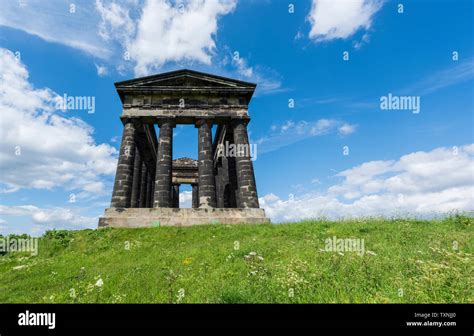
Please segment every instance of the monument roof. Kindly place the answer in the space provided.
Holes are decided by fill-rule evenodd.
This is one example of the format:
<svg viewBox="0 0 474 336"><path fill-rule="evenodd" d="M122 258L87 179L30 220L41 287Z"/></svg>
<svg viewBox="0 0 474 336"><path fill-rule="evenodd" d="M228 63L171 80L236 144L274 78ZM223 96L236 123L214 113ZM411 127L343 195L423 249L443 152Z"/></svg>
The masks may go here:
<svg viewBox="0 0 474 336"><path fill-rule="evenodd" d="M243 94L246 96L251 97L256 87L256 84L225 77L215 75L187 69L180 70L163 73L117 82L114 84L121 97L123 92L173 92L177 91L194 92L208 91L217 92L233 92Z"/></svg>

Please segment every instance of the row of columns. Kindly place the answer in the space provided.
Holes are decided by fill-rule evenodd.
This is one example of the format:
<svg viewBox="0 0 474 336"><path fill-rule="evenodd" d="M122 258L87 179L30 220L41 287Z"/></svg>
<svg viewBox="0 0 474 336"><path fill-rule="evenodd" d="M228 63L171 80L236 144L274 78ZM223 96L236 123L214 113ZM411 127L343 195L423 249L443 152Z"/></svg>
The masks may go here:
<svg viewBox="0 0 474 336"><path fill-rule="evenodd" d="M140 154L136 141L136 130L135 125L131 122L126 122L124 127L117 168L111 204L112 207L135 208L149 208L153 206L154 173L148 167Z"/></svg>
<svg viewBox="0 0 474 336"><path fill-rule="evenodd" d="M111 207L163 207L167 208L179 207L179 185L172 185L172 148L174 121L170 119L162 119L157 122L160 129L158 143L156 171L150 172L141 157L135 143L136 129L131 119L125 121L112 199ZM192 208L217 208L216 184L214 171L212 137L212 119L198 119L195 125L198 130L198 185L192 185ZM235 159L239 201L238 208L258 208L259 206L252 162L248 150L244 156L244 152L239 152ZM232 122L234 142L237 148L249 145L247 126L248 120L239 119Z"/></svg>

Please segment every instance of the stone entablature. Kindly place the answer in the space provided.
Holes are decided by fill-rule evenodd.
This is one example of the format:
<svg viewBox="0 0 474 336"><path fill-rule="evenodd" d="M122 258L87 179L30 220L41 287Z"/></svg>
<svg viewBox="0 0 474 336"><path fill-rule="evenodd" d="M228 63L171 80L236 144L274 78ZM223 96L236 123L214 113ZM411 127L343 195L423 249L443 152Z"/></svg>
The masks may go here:
<svg viewBox="0 0 474 336"><path fill-rule="evenodd" d="M145 124L155 124L157 119L166 119L171 118L178 124L195 124L198 119L203 118L208 118L212 119L214 124L227 124L233 119L249 119L248 113L247 109L240 108L218 109L205 108L197 109L193 108L185 109L156 109L148 108L146 109L132 108L130 109L124 109L121 118L124 120L138 118Z"/></svg>
<svg viewBox="0 0 474 336"><path fill-rule="evenodd" d="M184 91L173 94L175 95L168 95L164 96L157 94L140 95L139 97L134 96L132 92L124 95L124 102L123 107L126 109L137 107L144 108L160 108L164 109L175 108L180 108L183 102L179 100L184 96L191 97L185 104L191 107L206 108L219 107L220 109L233 108L247 108L248 106L246 100L238 96L230 96L226 98L223 98L219 96L213 97L206 92L189 92ZM245 92L240 92L240 94L245 94Z"/></svg>
<svg viewBox="0 0 474 336"><path fill-rule="evenodd" d="M179 208L179 188L181 184L190 184L192 188L192 208L209 209L237 209L233 212L213 212L217 217L242 212L239 218L246 218L256 222L268 222L263 211L253 211L251 216L245 215L245 209L259 209L253 165L250 156L226 157L216 157L215 152L217 145L226 142L240 146L248 144L247 126L249 122L248 105L255 89L255 84L189 70L180 70L172 72L115 83L123 106L121 118L124 127L111 205L111 209L166 208ZM173 130L177 124L192 124L198 129L198 160L183 158L172 160ZM104 220L111 215L117 217L115 210L109 210L100 222L102 226L113 226L113 220ZM217 124L216 137L212 139L212 128ZM160 211L153 211L154 221L159 217ZM158 139L155 130L155 124L159 129ZM187 217L191 208L182 213ZM260 216L258 220L252 220L256 216ZM138 212L127 212L134 215ZM126 222L122 217L121 223Z"/></svg>
<svg viewBox="0 0 474 336"><path fill-rule="evenodd" d="M248 119L248 104L257 85L254 84L188 70L182 70L173 72L120 82L115 85L123 104L122 119L133 118L141 118L143 123L154 124L157 118L171 118L178 124L193 124L200 118L212 118L215 124L224 124L235 118Z"/></svg>

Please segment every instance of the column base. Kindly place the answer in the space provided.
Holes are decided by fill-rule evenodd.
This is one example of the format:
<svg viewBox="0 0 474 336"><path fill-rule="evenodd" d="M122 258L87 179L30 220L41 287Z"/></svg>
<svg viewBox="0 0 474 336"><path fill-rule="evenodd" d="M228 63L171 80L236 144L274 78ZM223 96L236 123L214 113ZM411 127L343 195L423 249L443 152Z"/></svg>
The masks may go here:
<svg viewBox="0 0 474 336"><path fill-rule="evenodd" d="M98 227L135 228L141 228L167 226L185 227L197 225L214 224L261 224L270 223L270 221L265 215L264 209L256 208L247 209L225 208L198 209L192 208L107 208L105 212L104 216L100 217Z"/></svg>

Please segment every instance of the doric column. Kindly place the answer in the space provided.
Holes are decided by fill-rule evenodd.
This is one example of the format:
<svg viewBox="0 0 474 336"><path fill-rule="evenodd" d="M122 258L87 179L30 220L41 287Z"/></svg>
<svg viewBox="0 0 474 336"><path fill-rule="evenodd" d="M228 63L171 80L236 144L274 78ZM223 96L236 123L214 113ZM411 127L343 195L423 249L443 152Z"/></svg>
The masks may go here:
<svg viewBox="0 0 474 336"><path fill-rule="evenodd" d="M174 123L170 119L160 120L158 124L160 128L158 146L155 182L154 203L154 207L171 207L171 192L172 170L172 139Z"/></svg>
<svg viewBox="0 0 474 336"><path fill-rule="evenodd" d="M217 206L216 199L216 195L215 180L213 164L212 141L212 131L211 133L212 124L211 120L201 119L196 122L196 126L198 129L198 163L199 185L199 208L214 208Z"/></svg>
<svg viewBox="0 0 474 336"><path fill-rule="evenodd" d="M149 208L152 206L152 181L151 174L149 173L147 173L146 193L146 203L144 207Z"/></svg>
<svg viewBox="0 0 474 336"><path fill-rule="evenodd" d="M136 148L133 172L132 190L131 195L131 203L130 207L135 208L139 207L138 206L138 202L140 194L140 182L142 163L141 157L139 153L138 148Z"/></svg>
<svg viewBox="0 0 474 336"><path fill-rule="evenodd" d="M198 185L194 184L192 186L192 208L198 208L199 206L199 189Z"/></svg>
<svg viewBox="0 0 474 336"><path fill-rule="evenodd" d="M142 162L141 172L140 183L139 202L137 207L142 208L146 207L146 187L147 181L148 169L145 163L146 162Z"/></svg>
<svg viewBox="0 0 474 336"><path fill-rule="evenodd" d="M127 120L124 125L123 133L120 150L120 151L112 196L111 207L126 208L130 207L133 177L133 169L135 158L135 127L131 120Z"/></svg>
<svg viewBox="0 0 474 336"><path fill-rule="evenodd" d="M179 208L179 185L173 185L172 187L173 191L172 189L173 204L173 208Z"/></svg>
<svg viewBox="0 0 474 336"><path fill-rule="evenodd" d="M234 142L236 146L236 161L237 178L240 208L258 208L259 205L255 180L253 166L250 156L250 150L247 129L248 120L235 120L233 124L234 126Z"/></svg>

